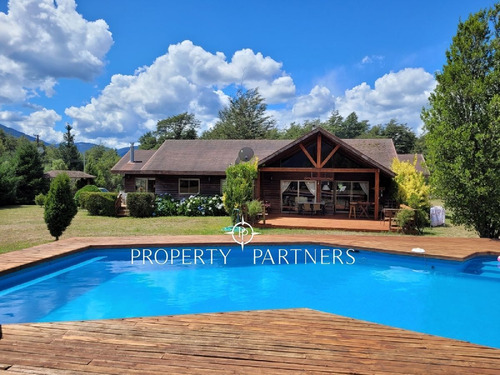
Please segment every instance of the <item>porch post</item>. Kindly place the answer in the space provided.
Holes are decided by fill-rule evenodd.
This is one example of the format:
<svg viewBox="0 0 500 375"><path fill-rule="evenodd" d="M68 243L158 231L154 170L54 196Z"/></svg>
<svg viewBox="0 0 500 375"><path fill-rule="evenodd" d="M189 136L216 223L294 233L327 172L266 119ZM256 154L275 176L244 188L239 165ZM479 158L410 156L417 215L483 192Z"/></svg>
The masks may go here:
<svg viewBox="0 0 500 375"><path fill-rule="evenodd" d="M260 200L261 194L261 173L259 169L257 176L255 187L255 198L256 200Z"/></svg>
<svg viewBox="0 0 500 375"><path fill-rule="evenodd" d="M375 172L375 197L374 204L375 202L374 211L374 216L375 220L378 220L379 212L379 203L380 177L380 171L378 168Z"/></svg>

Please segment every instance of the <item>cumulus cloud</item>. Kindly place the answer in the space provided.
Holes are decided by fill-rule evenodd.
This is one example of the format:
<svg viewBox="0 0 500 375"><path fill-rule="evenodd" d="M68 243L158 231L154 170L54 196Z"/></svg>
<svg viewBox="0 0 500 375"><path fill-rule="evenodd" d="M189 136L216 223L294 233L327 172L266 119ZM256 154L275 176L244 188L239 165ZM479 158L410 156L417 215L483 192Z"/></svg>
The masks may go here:
<svg viewBox="0 0 500 375"><path fill-rule="evenodd" d="M42 140L51 143L58 143L62 141L62 133L55 130L54 129L55 124L59 121L61 121L61 116L51 109L43 108L28 115L25 115L19 112L9 111L0 111L0 122L4 125L11 127L28 135L33 135L38 134Z"/></svg>
<svg viewBox="0 0 500 375"><path fill-rule="evenodd" d="M407 68L400 71L386 74L375 81L373 89L367 83L363 83L351 89L345 91L345 95L336 98L335 106L341 115L346 116L355 110L360 119L367 119L372 124L386 123L394 118L411 126L416 129L421 125L420 114L421 108L426 105L429 96L436 86L436 82L433 76L421 68Z"/></svg>
<svg viewBox="0 0 500 375"><path fill-rule="evenodd" d="M291 77L282 70L282 64L249 49L237 50L229 61L223 53L219 52L213 54L194 44L189 40L181 43L169 46L167 53L159 57L150 65L137 69L134 75L113 75L110 82L102 91L98 97L92 99L86 106L66 108L65 114L72 118L74 126L85 139L104 139L110 132L123 142L135 140L146 131L154 129L156 122L160 119L186 111L191 112L206 126L213 124L220 109L228 103L228 97L222 90L232 85L241 85L248 89L258 87L260 92L269 104L286 102L295 96L295 86Z"/></svg>
<svg viewBox="0 0 500 375"><path fill-rule="evenodd" d="M87 21L77 12L75 0L9 0L8 13L0 12L0 80L2 84L0 88L0 104L20 102L42 91L48 96L53 95L57 79L63 77L90 80L100 73L105 63L104 58L113 42L108 26L104 20Z"/></svg>
<svg viewBox="0 0 500 375"><path fill-rule="evenodd" d="M334 106L334 98L329 89L323 86L316 85L307 95L299 96L293 106L292 111L293 115L298 118L321 118L331 112Z"/></svg>

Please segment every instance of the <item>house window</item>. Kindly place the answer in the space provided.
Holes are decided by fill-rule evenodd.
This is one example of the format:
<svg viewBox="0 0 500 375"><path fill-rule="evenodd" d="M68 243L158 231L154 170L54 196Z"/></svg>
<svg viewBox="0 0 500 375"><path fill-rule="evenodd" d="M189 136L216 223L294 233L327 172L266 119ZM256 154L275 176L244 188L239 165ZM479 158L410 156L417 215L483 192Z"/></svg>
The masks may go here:
<svg viewBox="0 0 500 375"><path fill-rule="evenodd" d="M200 193L200 179L179 179L179 194L190 194L194 195Z"/></svg>
<svg viewBox="0 0 500 375"><path fill-rule="evenodd" d="M153 178L136 178L135 181L135 191L138 192L148 192L155 193L155 179Z"/></svg>

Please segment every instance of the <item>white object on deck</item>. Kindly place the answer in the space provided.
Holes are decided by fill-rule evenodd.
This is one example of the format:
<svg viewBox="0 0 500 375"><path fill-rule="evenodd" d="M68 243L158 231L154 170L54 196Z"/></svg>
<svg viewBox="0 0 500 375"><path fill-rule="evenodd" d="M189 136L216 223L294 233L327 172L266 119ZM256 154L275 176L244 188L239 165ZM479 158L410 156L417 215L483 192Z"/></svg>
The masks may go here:
<svg viewBox="0 0 500 375"><path fill-rule="evenodd" d="M425 253L425 250L421 248L414 248L410 251L417 253Z"/></svg>

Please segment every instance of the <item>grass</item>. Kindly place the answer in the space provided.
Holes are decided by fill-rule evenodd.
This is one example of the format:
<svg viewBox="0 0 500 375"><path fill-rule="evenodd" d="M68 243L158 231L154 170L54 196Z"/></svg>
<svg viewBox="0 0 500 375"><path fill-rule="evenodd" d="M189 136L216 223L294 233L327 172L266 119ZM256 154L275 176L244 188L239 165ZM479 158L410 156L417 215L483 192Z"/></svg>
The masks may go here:
<svg viewBox="0 0 500 375"><path fill-rule="evenodd" d="M230 217L155 217L142 219L127 217L118 218L91 216L84 210L80 210L61 238L80 237L147 235L195 235L220 234L222 228L231 225ZM12 251L54 241L54 238L50 236L43 218L43 208L33 205L17 206L0 207L0 253ZM465 230L462 226L453 226L450 222L447 214L447 224L443 227L426 229L425 235L430 236L455 237L477 237L476 233ZM352 232L297 229L259 229L259 232L266 234L347 234L370 235L388 235L388 232L378 233Z"/></svg>

